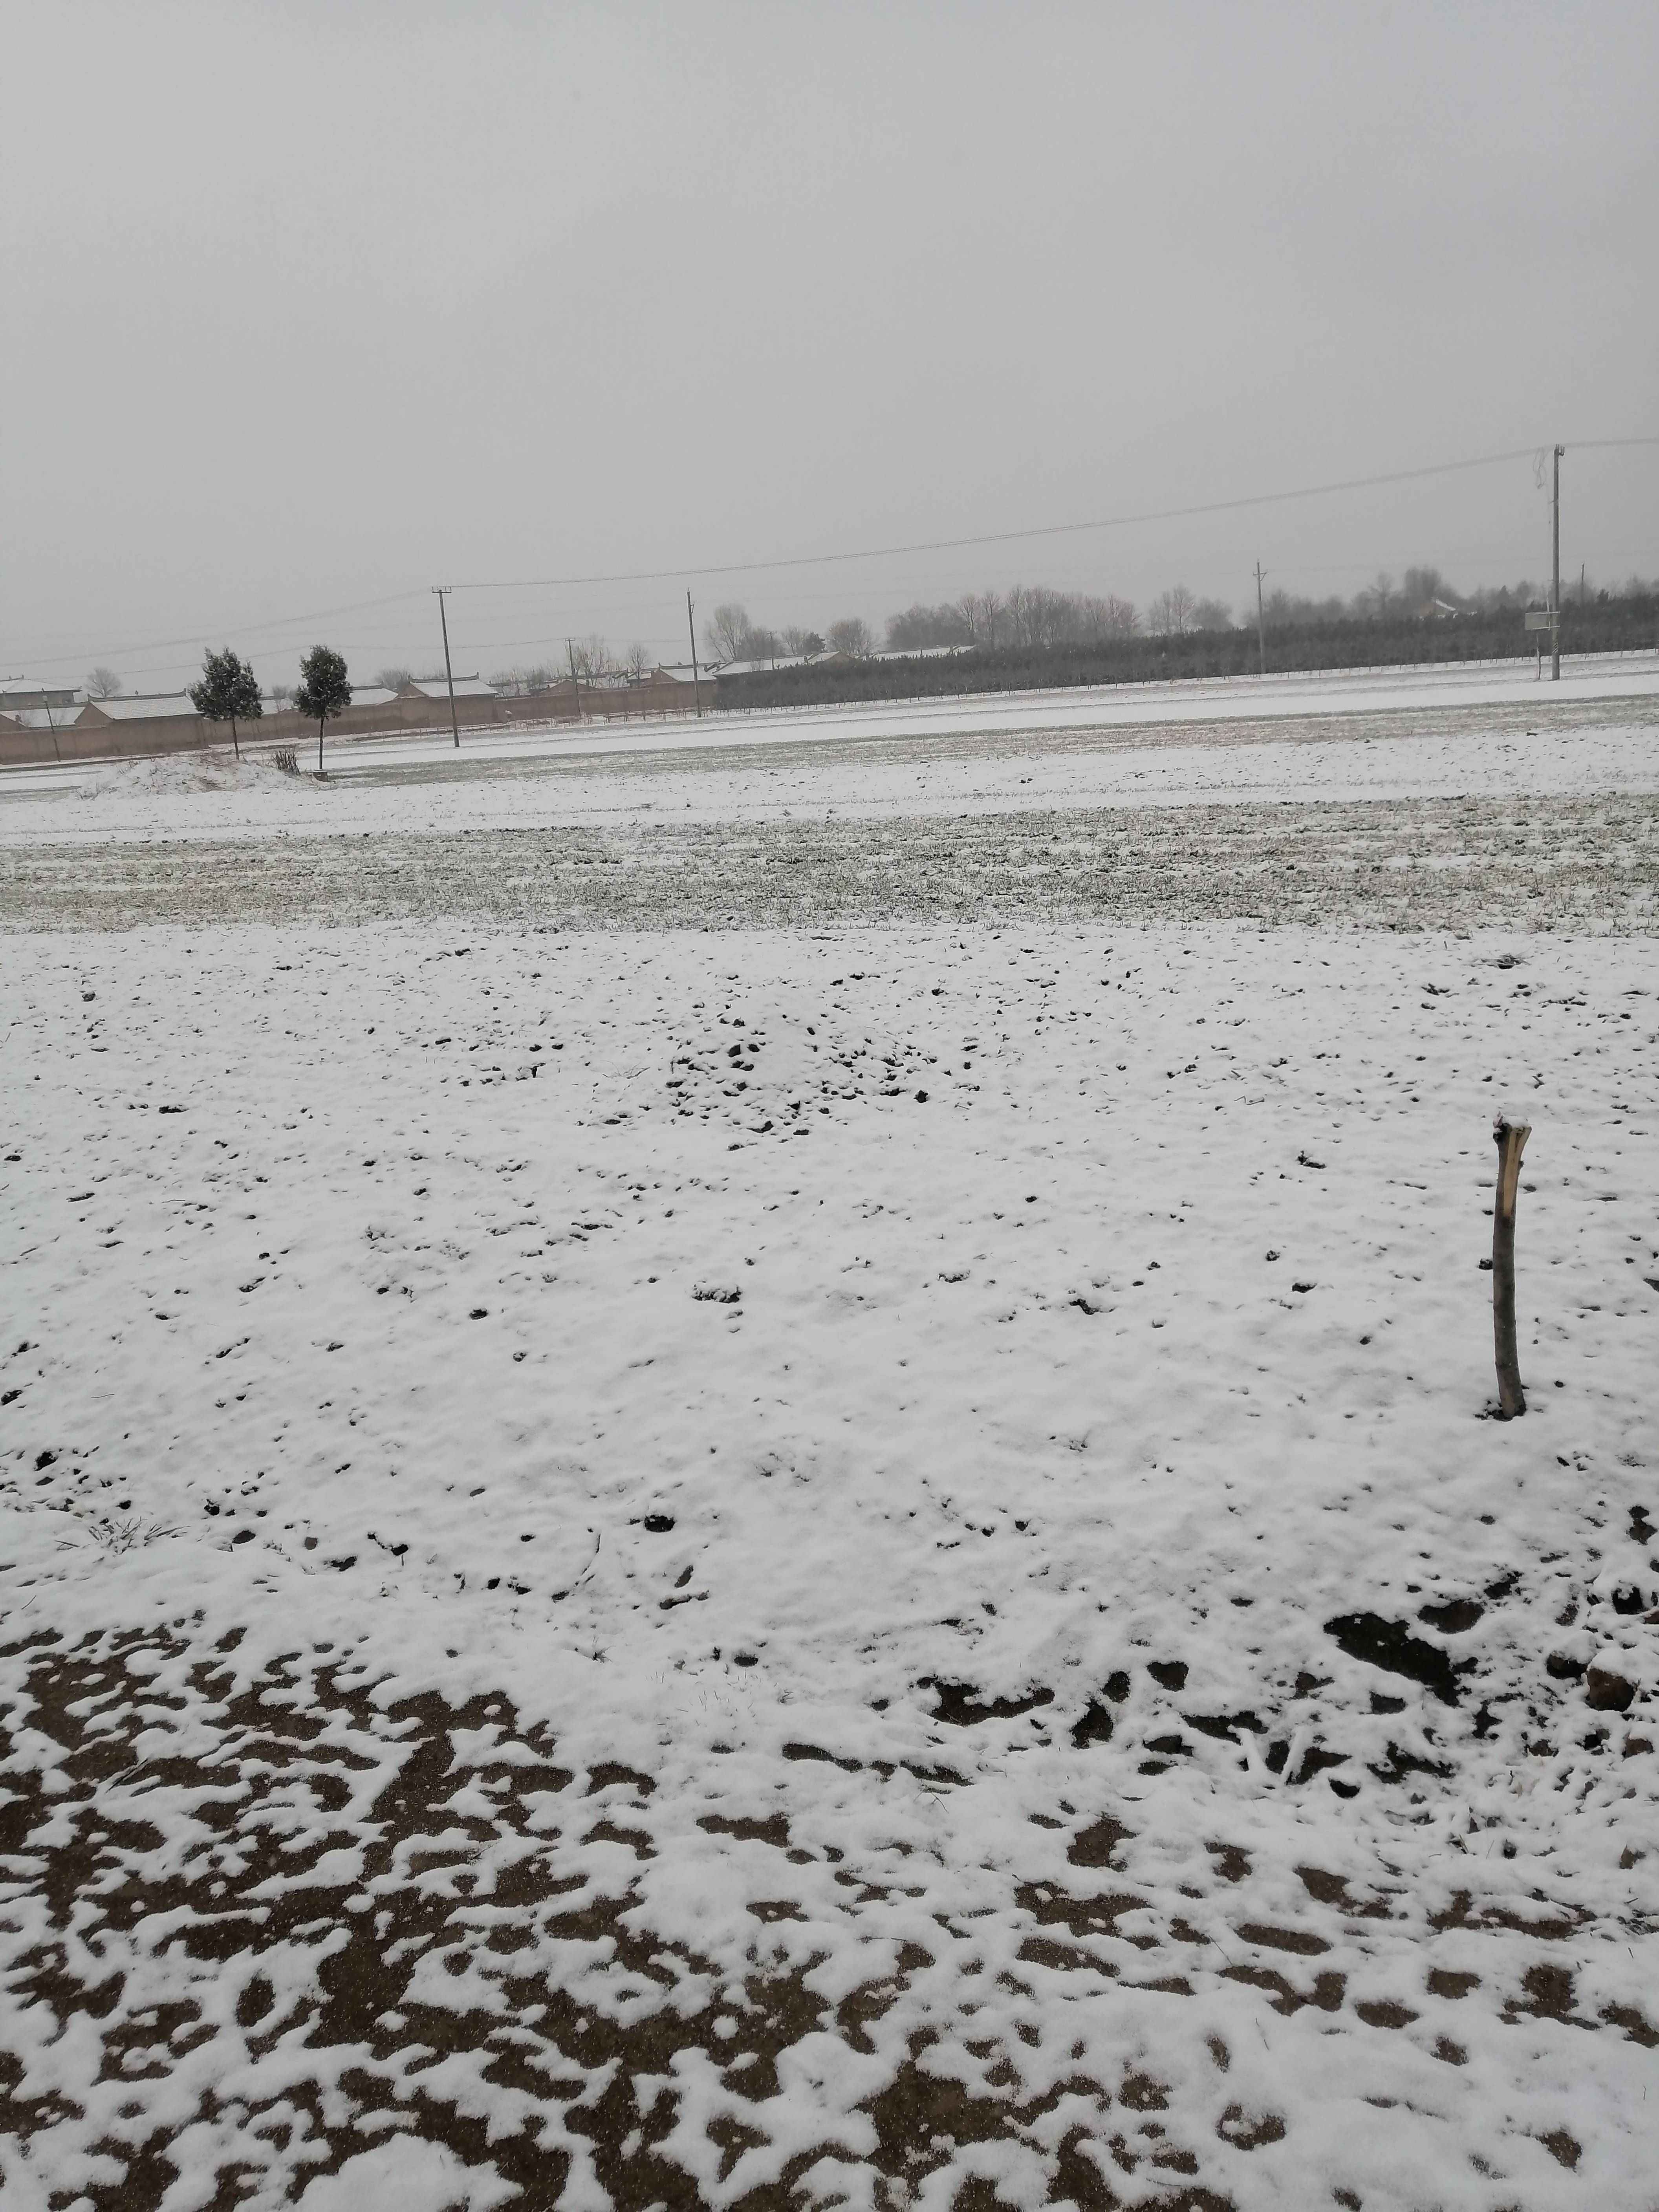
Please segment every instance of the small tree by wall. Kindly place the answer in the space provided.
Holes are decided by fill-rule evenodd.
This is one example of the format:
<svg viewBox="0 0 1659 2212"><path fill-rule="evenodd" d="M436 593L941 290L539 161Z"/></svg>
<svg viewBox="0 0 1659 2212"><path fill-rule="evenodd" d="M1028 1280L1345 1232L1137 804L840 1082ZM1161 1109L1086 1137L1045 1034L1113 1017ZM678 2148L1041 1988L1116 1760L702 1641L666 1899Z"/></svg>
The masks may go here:
<svg viewBox="0 0 1659 2212"><path fill-rule="evenodd" d="M319 775L322 774L324 732L326 720L336 718L351 703L351 690L344 658L327 646L318 645L301 662L301 681L294 694L294 705L298 711L319 720Z"/></svg>
<svg viewBox="0 0 1659 2212"><path fill-rule="evenodd" d="M210 721L230 720L235 756L240 759L238 719L258 719L264 709L257 680L250 665L228 647L216 653L210 648L204 655L203 677L187 693L196 710Z"/></svg>

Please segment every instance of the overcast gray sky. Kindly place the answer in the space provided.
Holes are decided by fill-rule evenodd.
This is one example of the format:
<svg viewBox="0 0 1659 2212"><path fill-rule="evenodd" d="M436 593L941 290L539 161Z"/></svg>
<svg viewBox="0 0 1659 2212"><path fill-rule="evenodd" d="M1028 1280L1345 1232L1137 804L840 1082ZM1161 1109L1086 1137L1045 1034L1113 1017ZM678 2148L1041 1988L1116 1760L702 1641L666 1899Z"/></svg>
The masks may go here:
<svg viewBox="0 0 1659 2212"><path fill-rule="evenodd" d="M1230 5L437 5L417 0L241 7L6 3L0 374L0 672L77 679L96 659L148 690L182 681L207 641L238 644L271 681L319 637L347 651L355 674L437 657L429 586L673 571L665 581L459 592L452 605L459 665L486 672L592 630L676 653L686 585L781 627L1024 580L1147 598L1176 580L1243 607L1256 557L1290 590L1350 594L1378 568L1436 561L1462 586L1542 572L1546 508L1528 461L1378 490L1170 523L821 567L690 576L711 567L986 533L1218 501L1540 444L1659 432L1659 6L1638 4ZM1569 452L1564 471L1564 568L1603 579L1659 571L1659 451Z"/></svg>

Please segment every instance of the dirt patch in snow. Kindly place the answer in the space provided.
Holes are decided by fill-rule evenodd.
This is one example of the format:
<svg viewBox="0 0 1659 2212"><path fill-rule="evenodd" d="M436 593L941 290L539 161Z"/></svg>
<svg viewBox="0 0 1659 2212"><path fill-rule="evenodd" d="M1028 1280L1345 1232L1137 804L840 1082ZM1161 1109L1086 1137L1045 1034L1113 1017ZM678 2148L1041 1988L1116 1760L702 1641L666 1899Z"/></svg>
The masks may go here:
<svg viewBox="0 0 1659 2212"><path fill-rule="evenodd" d="M1542 2022L1651 2048L1659 2035L1640 2007L1586 1996L1572 1963L1538 1952L1569 1929L1457 1897L1429 1929L1396 1869L1304 1869L1273 1910L1238 1845L1212 1840L1173 1893L1158 1871L1168 1849L1127 1816L1046 1817L960 1932L950 1915L906 1915L902 1869L882 1877L836 1817L708 1810L692 1830L708 1858L737 1863L750 1934L737 1960L664 1927L643 1878L688 1844L647 1774L615 1761L578 1768L501 1692L455 1704L374 1680L359 1651L308 1651L245 1668L232 1635L212 1648L165 1632L13 1646L0 1820L7 1875L0 2106L13 2184L75 2172L82 2206L150 2212L178 2192L276 2208L335 2175L362 2181L368 2150L407 2142L411 2168L439 2160L450 2202L586 2203L787 2207L862 2183L861 2203L896 2205L921 2194L990 2205L988 2181L1018 2182L1022 2202L1227 2206L1256 2200L1216 2184L1237 2159L1285 2140L1297 2100L1251 2058L1253 2007L1288 2023L1306 2010L1325 2021L1323 2067L1342 2069L1332 2041L1408 2033L1450 2100L1474 2031ZM1184 2043L1140 2029L1109 2057L1091 2006L1114 2018L1133 1990L1181 2015L1203 1984L1232 1995L1192 2009L1204 2083ZM957 2013L951 1981L986 1947L1002 1955L996 2003ZM846 1914L870 1923L863 1954L832 1968L822 1938ZM1512 2166L1533 2138L1490 2116L1480 2141Z"/></svg>

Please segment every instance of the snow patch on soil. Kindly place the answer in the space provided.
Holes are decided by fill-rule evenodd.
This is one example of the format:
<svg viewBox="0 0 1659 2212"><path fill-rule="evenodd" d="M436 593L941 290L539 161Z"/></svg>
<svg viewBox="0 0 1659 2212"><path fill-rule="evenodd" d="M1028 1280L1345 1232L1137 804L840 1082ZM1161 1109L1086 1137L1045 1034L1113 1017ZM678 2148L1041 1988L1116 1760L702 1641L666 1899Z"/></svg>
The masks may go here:
<svg viewBox="0 0 1659 2212"><path fill-rule="evenodd" d="M1659 1308L1659 1030L1648 940L1025 924L1016 928L585 936L422 927L41 937L0 978L14 1084L0 1187L10 1323L0 1355L0 1584L5 1610L0 2171L9 2197L193 2204L227 2175L261 2209L325 2186L485 2208L508 2185L570 2203L787 2202L1132 2201L1207 2189L1213 2203L1645 2208L1659 2147L1654 2081L1659 1433L1650 1381ZM1526 1420L1491 1419L1490 1123L1496 1097L1530 1109L1518 1237Z"/></svg>

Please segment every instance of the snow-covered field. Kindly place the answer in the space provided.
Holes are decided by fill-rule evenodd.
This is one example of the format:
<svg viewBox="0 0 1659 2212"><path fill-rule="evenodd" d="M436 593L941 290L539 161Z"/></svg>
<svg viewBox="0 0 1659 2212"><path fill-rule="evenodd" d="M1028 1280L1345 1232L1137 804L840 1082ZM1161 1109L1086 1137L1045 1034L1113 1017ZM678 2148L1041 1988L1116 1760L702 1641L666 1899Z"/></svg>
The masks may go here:
<svg viewBox="0 0 1659 2212"><path fill-rule="evenodd" d="M6 1757L0 1764L0 2189L9 2207L678 2205L1646 2208L1659 2203L1659 968L1653 699L1546 702L1322 703L1322 729L865 732L853 744L385 767L316 787L257 766L202 790L176 762L0 809L6 1099L0 1518ZM1525 1421L1489 1414L1491 1121L1498 1104L1532 1119L1518 1231Z"/></svg>
<svg viewBox="0 0 1659 2212"><path fill-rule="evenodd" d="M1539 687L1511 666L1120 687L707 717L704 720L469 732L459 754L446 735L327 742L328 787L278 773L266 750L238 765L228 752L0 771L0 846L305 836L532 828L649 820L649 826L820 816L908 816L1303 800L1362 801L1659 791L1653 734L1659 697L1659 653L1583 664L1559 685Z"/></svg>

